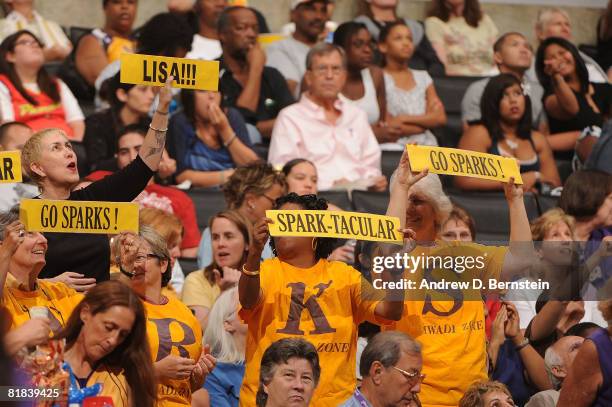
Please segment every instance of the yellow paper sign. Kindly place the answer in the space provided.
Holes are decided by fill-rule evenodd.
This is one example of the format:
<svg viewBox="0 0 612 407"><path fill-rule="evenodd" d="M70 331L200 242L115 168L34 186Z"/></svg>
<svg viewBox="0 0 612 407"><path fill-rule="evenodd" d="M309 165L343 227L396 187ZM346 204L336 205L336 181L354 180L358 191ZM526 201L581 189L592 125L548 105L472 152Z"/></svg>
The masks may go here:
<svg viewBox="0 0 612 407"><path fill-rule="evenodd" d="M218 91L219 69L219 61L210 61L165 57L137 54L123 53L121 57L120 79L122 83L126 83L157 86L162 86L170 75L174 77L173 87L178 88Z"/></svg>
<svg viewBox="0 0 612 407"><path fill-rule="evenodd" d="M490 154L459 149L411 145L405 145L409 155L411 169L414 171L421 171L427 167L431 173L459 176L466 176L489 180L508 182L510 177L514 177L515 184L523 184L519 167L516 159Z"/></svg>
<svg viewBox="0 0 612 407"><path fill-rule="evenodd" d="M269 225L270 236L305 236L326 237L400 243L403 243L403 238L398 230L400 226L400 218L372 214L352 212L320 210L266 210L266 216L275 222Z"/></svg>
<svg viewBox="0 0 612 407"><path fill-rule="evenodd" d="M22 176L21 155L20 151L2 151L0 154L0 183L13 183L22 182Z"/></svg>
<svg viewBox="0 0 612 407"><path fill-rule="evenodd" d="M139 207L137 203L55 200L31 199L23 199L20 204L20 219L27 231L50 232L66 232L100 234L114 234L124 231L138 233Z"/></svg>
<svg viewBox="0 0 612 407"><path fill-rule="evenodd" d="M265 48L270 45L276 42L286 39L287 37L281 34L259 34L258 38L257 39L259 43L260 44Z"/></svg>

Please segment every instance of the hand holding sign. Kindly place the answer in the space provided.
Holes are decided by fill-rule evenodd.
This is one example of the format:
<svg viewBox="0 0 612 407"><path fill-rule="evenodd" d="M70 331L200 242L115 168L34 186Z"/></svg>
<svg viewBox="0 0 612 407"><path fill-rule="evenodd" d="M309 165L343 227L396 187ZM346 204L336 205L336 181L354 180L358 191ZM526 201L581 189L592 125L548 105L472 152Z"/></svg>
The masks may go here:
<svg viewBox="0 0 612 407"><path fill-rule="evenodd" d="M503 184L505 196L508 202L512 202L516 200L523 200L523 189L520 185L516 185L514 181L514 177L510 177L509 182Z"/></svg>
<svg viewBox="0 0 612 407"><path fill-rule="evenodd" d="M253 239L251 243L249 251L249 255L252 256L260 257L264 247L269 238L269 225L275 222L271 219L266 217L259 220L255 225L253 231Z"/></svg>
<svg viewBox="0 0 612 407"><path fill-rule="evenodd" d="M406 190L410 189L410 187L423 178L428 175L429 169L425 168L420 172L415 172L411 169L409 156L407 150L404 150L397 168L395 172L394 183L391 187L398 186Z"/></svg>
<svg viewBox="0 0 612 407"><path fill-rule="evenodd" d="M157 110L161 112L168 112L169 106L173 97L172 92L172 84L174 80L174 76L169 76L165 82L159 93L159 101L158 105Z"/></svg>

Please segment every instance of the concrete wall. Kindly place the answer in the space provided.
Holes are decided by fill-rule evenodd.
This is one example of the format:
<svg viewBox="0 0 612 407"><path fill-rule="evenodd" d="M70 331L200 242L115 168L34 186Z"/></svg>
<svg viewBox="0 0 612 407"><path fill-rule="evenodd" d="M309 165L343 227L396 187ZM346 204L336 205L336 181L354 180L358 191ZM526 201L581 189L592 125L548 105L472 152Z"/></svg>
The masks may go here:
<svg viewBox="0 0 612 407"><path fill-rule="evenodd" d="M101 6L102 0L37 0L36 6L42 14L66 26L79 26L90 27L99 26L104 21ZM523 33L533 40L533 23L540 6L528 5L494 4L486 3L482 7L490 15L497 24L501 32L510 31L518 31ZM601 9L582 7L565 7L571 17L576 43L595 43L595 29L599 17L601 13ZM289 0L250 0L249 4L257 8L266 15L269 26L273 30L277 30L288 21ZM425 18L427 2L416 0L400 0L399 15L421 20ZM137 22L138 26L151 16L164 10L167 0L140 0ZM334 16L335 21L344 21L352 18L357 13L359 0L336 0L336 10Z"/></svg>

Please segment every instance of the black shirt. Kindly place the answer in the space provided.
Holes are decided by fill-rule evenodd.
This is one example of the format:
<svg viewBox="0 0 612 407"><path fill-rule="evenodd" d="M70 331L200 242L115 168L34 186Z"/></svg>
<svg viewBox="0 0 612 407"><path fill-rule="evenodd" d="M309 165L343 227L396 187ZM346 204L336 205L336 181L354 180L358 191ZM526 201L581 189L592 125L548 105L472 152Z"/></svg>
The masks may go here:
<svg viewBox="0 0 612 407"><path fill-rule="evenodd" d="M220 70L219 89L223 96L225 106L234 107L240 111L246 122L255 125L259 121L263 121L271 119L275 119L281 110L294 102L293 98L286 83L284 76L276 69L271 67L264 67L262 74L260 93L257 109L258 110L254 112L248 109L236 106L237 101L243 90L242 86L234 77L232 73L229 69L223 62L222 56L220 59Z"/></svg>
<svg viewBox="0 0 612 407"><path fill-rule="evenodd" d="M67 271L77 272L89 278L96 278L97 283L110 279L110 248L108 236L96 234L62 233L44 233L49 245L46 255L46 264L38 278L50 278L55 277ZM71 193L68 200L81 201L96 201L129 202L136 198L143 190L154 173L139 156L133 162L123 169L96 182L83 189Z"/></svg>
<svg viewBox="0 0 612 407"><path fill-rule="evenodd" d="M109 162L114 163L116 160L114 156L117 152L117 138L124 125L115 110L109 108L103 111L95 113L87 117L85 121L86 130L85 130L83 142L86 150L89 169L94 170L109 170ZM147 117L143 117L138 124L146 128L149 124L151 120Z"/></svg>

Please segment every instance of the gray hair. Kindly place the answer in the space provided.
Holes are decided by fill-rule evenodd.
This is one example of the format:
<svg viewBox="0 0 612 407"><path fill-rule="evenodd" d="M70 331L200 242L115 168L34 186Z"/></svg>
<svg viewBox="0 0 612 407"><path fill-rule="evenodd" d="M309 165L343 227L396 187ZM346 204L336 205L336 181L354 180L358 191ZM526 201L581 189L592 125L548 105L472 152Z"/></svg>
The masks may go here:
<svg viewBox="0 0 612 407"><path fill-rule="evenodd" d="M309 342L301 338L283 338L271 344L265 351L261 359L260 372L259 388L256 395L256 403L257 407L262 407L266 405L267 399L267 395L263 387L271 382L277 366L283 363L287 363L289 359L294 358L303 359L309 362L313 371L313 379L315 388L319 381L321 371L320 367L318 354L314 346Z"/></svg>
<svg viewBox="0 0 612 407"><path fill-rule="evenodd" d="M544 8L539 10L536 18L535 28L536 32L543 32L547 26L553 15L558 14L562 15L570 22L570 17L566 11L560 8L554 7L550 7L548 8Z"/></svg>
<svg viewBox="0 0 612 407"><path fill-rule="evenodd" d="M338 52L340 54L342 61L342 66L346 69L348 64L346 54L344 50L339 46L334 44L326 43L318 43L310 49L307 55L306 60L306 69L311 71L314 57L318 57L328 55L334 52Z"/></svg>
<svg viewBox="0 0 612 407"><path fill-rule="evenodd" d="M553 374L552 369L554 367L563 367L563 361L561 357L554 349L554 344L546 349L544 361L545 361L545 369L548 376L555 390L560 389L561 385L561 380Z"/></svg>
<svg viewBox="0 0 612 407"><path fill-rule="evenodd" d="M376 361L380 362L385 368L394 367L403 355L408 353L421 355L421 344L403 332L397 331L386 331L377 334L369 341L362 354L360 360L360 373L363 378L368 377L371 366Z"/></svg>
<svg viewBox="0 0 612 407"><path fill-rule="evenodd" d="M244 350L238 349L234 340L233 335L224 329L224 325L225 321L230 321L239 318L237 314L238 308L238 291L237 286L223 292L216 300L211 309L203 339L203 343L210 344L211 352L219 362L236 364L244 362L245 358Z"/></svg>
<svg viewBox="0 0 612 407"><path fill-rule="evenodd" d="M428 175L420 180L411 187L411 191L422 194L433 207L435 212L435 220L436 230L439 232L447 220L453 208L452 202L443 189L442 184L438 175L430 172ZM394 172L389 183L392 184L397 172Z"/></svg>
<svg viewBox="0 0 612 407"><path fill-rule="evenodd" d="M154 255L158 258L160 262L165 260L167 263L166 269L162 274L162 287L167 285L171 278L172 270L170 266L171 261L171 257L168 249L166 240L153 228L149 226L141 225L139 228L139 237L148 243L151 249L153 255Z"/></svg>
<svg viewBox="0 0 612 407"><path fill-rule="evenodd" d="M4 240L6 228L12 223L19 220L20 207L18 203L11 208L7 211L0 213L0 241Z"/></svg>

